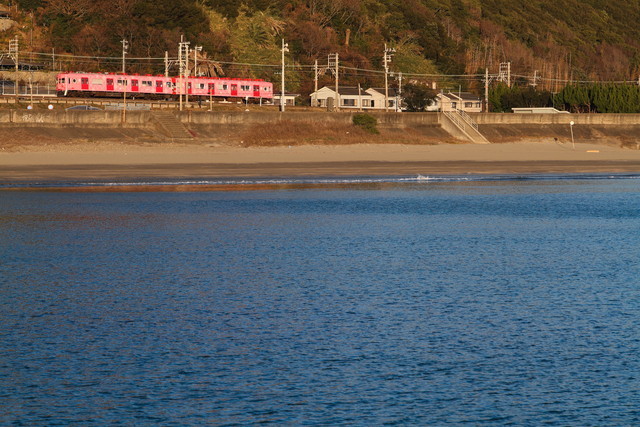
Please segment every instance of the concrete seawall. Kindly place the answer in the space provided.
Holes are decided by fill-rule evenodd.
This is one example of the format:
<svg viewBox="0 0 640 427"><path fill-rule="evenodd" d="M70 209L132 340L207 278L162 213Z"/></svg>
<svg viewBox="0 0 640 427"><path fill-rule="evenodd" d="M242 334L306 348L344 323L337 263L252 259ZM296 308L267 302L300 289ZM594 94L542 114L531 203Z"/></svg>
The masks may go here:
<svg viewBox="0 0 640 427"><path fill-rule="evenodd" d="M640 114L474 114L473 119L478 123L480 132L490 141L494 143L520 141L553 140L570 140L572 130L569 122L574 121L573 130L576 142L605 142L636 148L640 145ZM85 135L93 129L102 130L101 136L105 129L118 129L122 134L130 133L150 139L164 140L151 111L128 111L124 122L122 111L0 110L0 128L8 128L51 129L63 129L71 136L76 128ZM252 127L268 126L291 122L311 127L323 125L351 126L354 113L297 112L291 111L285 113L259 111L225 112L185 111L173 113L176 118L196 135L196 140L229 138ZM404 131L428 136L442 141L456 139L444 126L439 113L374 113L380 130L392 136Z"/></svg>

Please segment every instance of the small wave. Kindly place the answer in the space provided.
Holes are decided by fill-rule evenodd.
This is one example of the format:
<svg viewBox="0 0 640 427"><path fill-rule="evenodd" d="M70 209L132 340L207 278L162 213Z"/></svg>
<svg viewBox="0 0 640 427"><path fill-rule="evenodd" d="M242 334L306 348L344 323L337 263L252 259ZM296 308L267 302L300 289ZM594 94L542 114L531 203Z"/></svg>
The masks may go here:
<svg viewBox="0 0 640 427"><path fill-rule="evenodd" d="M74 188L106 188L188 186L197 187L236 186L294 186L353 185L378 184L426 184L441 183L482 182L527 181L557 181L580 180L629 180L640 179L640 174L622 174L543 174L521 175L424 175L420 174L408 176L360 176L338 177L315 177L237 178L191 179L172 179L168 178L152 180L147 179L120 181L102 181L98 180L84 181L5 182L0 184L0 189L37 189Z"/></svg>

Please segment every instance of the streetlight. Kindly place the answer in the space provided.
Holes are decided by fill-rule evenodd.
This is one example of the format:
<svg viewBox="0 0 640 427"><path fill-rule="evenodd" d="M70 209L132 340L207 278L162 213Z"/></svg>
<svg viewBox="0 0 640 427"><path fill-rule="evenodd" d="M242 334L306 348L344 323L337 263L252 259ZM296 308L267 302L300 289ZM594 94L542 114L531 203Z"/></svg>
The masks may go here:
<svg viewBox="0 0 640 427"><path fill-rule="evenodd" d="M575 150L575 146L574 137L573 131L574 121L570 121L570 126L572 142L573 149Z"/></svg>

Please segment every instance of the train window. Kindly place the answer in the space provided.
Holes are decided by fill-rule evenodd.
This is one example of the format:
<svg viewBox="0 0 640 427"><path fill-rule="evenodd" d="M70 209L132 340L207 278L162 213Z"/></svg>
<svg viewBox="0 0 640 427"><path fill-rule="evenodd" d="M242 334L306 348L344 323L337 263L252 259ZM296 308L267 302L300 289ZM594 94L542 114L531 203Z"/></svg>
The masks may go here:
<svg viewBox="0 0 640 427"><path fill-rule="evenodd" d="M118 85L125 85L127 84L127 80L119 79L118 78L118 82L117 80Z"/></svg>
<svg viewBox="0 0 640 427"><path fill-rule="evenodd" d="M244 91L249 91L250 87L247 85L241 85L241 90Z"/></svg>
<svg viewBox="0 0 640 427"><path fill-rule="evenodd" d="M205 88L205 84L204 83L200 83L199 85L199 89L203 89Z"/></svg>
<svg viewBox="0 0 640 427"><path fill-rule="evenodd" d="M91 82L92 85L103 85L104 83L102 79L92 79Z"/></svg>
<svg viewBox="0 0 640 427"><path fill-rule="evenodd" d="M77 83L77 79L72 79L72 83Z"/></svg>
<svg viewBox="0 0 640 427"><path fill-rule="evenodd" d="M227 84L223 84L222 86L222 90L228 90L228 86Z"/></svg>
<svg viewBox="0 0 640 427"><path fill-rule="evenodd" d="M170 82L166 82L166 86L167 88L171 88L172 87L172 83Z"/></svg>
<svg viewBox="0 0 640 427"><path fill-rule="evenodd" d="M150 87L152 86L152 82L150 81L142 81L142 86Z"/></svg>
<svg viewBox="0 0 640 427"><path fill-rule="evenodd" d="M262 89L266 92L269 92L269 87L265 87Z"/></svg>

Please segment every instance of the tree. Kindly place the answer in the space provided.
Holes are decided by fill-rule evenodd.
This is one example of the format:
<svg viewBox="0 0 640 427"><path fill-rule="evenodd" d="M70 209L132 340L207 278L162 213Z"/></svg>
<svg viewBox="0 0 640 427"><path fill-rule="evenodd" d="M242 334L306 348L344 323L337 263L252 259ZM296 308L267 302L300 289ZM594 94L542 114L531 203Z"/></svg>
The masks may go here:
<svg viewBox="0 0 640 427"><path fill-rule="evenodd" d="M427 107L433 104L437 95L436 91L423 84L411 83L404 86L403 91L403 97L408 111L413 112L421 112L425 111Z"/></svg>

